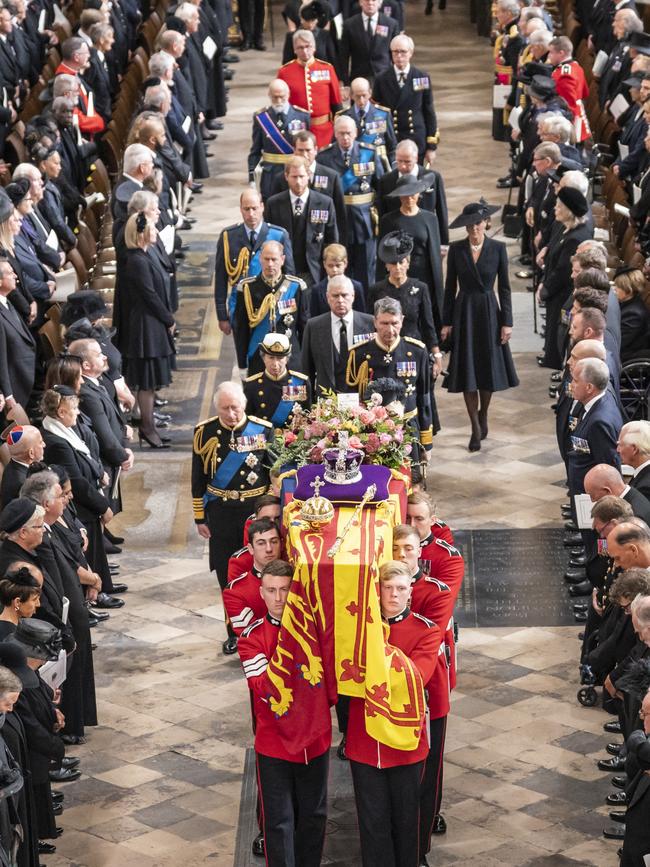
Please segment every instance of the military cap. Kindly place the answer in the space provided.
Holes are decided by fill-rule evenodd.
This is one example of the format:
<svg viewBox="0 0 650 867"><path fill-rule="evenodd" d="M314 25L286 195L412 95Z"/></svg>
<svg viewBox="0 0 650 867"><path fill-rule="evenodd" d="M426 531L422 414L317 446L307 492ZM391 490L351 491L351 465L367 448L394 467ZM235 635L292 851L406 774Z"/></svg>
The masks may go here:
<svg viewBox="0 0 650 867"><path fill-rule="evenodd" d="M291 353L291 346L289 338L285 334L270 332L265 336L260 345L260 351L267 355L275 357L288 357Z"/></svg>

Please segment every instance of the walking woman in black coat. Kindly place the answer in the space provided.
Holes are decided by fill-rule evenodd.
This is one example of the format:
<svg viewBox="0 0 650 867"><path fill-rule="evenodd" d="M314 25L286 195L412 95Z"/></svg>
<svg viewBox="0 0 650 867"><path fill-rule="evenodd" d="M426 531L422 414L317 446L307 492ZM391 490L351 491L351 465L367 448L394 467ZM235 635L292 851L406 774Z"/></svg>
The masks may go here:
<svg viewBox="0 0 650 867"><path fill-rule="evenodd" d="M537 291L538 302L544 302L546 310L546 329L543 355L536 357L540 366L560 370L563 365L558 343L558 330L560 323L562 309L572 291L571 273L572 269L571 259L580 243L591 238L593 233L586 223L588 211L588 203L584 195L576 188L562 187L558 190L555 208L555 223L552 228L548 248L539 264L543 261L543 279Z"/></svg>
<svg viewBox="0 0 650 867"><path fill-rule="evenodd" d="M478 451L488 432L488 409L493 392L513 387L519 384L509 347L513 323L506 245L486 236L488 217L499 209L482 200L465 206L461 215L452 222L450 228L466 227L468 238L450 243L448 257L441 343L451 342L451 353L445 387L452 393L463 392L472 432L468 447L470 451ZM493 289L497 280L498 303Z"/></svg>
<svg viewBox="0 0 650 867"><path fill-rule="evenodd" d="M139 430L140 443L144 440L151 448L168 448L169 444L163 442L156 429L153 416L155 391L171 384L175 350L173 336L176 327L168 290L158 268L154 264L148 252L156 242L157 234L154 223L148 219L144 211L130 216L125 227L124 238L127 249L119 264L119 278L123 291L123 303L128 305L129 321L126 342L120 346L123 354L124 373L127 384L132 391L136 391L141 413L141 422Z"/></svg>

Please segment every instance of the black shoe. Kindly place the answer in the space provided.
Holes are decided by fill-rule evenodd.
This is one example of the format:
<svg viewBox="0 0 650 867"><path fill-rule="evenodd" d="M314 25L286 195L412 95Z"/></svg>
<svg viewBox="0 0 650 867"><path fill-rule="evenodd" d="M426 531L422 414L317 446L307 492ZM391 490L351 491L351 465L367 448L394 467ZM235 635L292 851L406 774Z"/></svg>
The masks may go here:
<svg viewBox="0 0 650 867"><path fill-rule="evenodd" d="M88 614L89 620L89 624L91 627L110 619L110 615L106 612L102 612L93 610L89 610Z"/></svg>
<svg viewBox="0 0 650 867"><path fill-rule="evenodd" d="M574 548L571 548L570 552L570 556L572 557L576 557L581 556L585 554L585 550L584 547L578 547Z"/></svg>
<svg viewBox="0 0 650 867"><path fill-rule="evenodd" d="M419 867L429 867L429 862L427 861L426 856L420 856L419 865ZM426 9L425 11L425 15L428 14L432 14L432 12L427 13ZM431 11L433 8L433 6L431 2ZM429 6L426 7L429 8Z"/></svg>
<svg viewBox="0 0 650 867"><path fill-rule="evenodd" d="M347 757L345 751L346 741L346 737L347 736L343 735L338 747L337 748L337 757L342 761L347 761Z"/></svg>
<svg viewBox="0 0 650 867"><path fill-rule="evenodd" d="M60 827L56 826L55 827L55 838L58 838L62 836L64 832L64 829Z"/></svg>
<svg viewBox="0 0 650 867"><path fill-rule="evenodd" d="M243 39L239 47L239 51L245 51L250 50L252 46L250 41L246 39Z"/></svg>
<svg viewBox="0 0 650 867"><path fill-rule="evenodd" d="M60 803L53 803L52 810L54 816L60 816L63 812L63 805Z"/></svg>
<svg viewBox="0 0 650 867"><path fill-rule="evenodd" d="M625 824L626 818L626 811L610 811L609 817L613 822L621 824Z"/></svg>
<svg viewBox="0 0 650 867"><path fill-rule="evenodd" d="M590 581L584 581L577 584L573 584L569 589L569 594L571 597L588 596L592 594L593 586Z"/></svg>
<svg viewBox="0 0 650 867"><path fill-rule="evenodd" d="M217 133L206 129L202 127L201 134L203 141L211 141L217 139ZM190 187L191 191L196 193L200 193L203 191L200 189L195 191Z"/></svg>
<svg viewBox="0 0 650 867"><path fill-rule="evenodd" d="M608 795L605 800L608 805L615 806L621 806L627 804L627 794L623 791L619 791L617 792L613 792Z"/></svg>
<svg viewBox="0 0 650 867"><path fill-rule="evenodd" d="M226 64L234 63L238 63L240 60L238 56L230 51L226 51L221 61Z"/></svg>
<svg viewBox="0 0 650 867"><path fill-rule="evenodd" d="M623 840L625 836L625 825L616 825L608 826L603 829L603 835L606 839Z"/></svg>
<svg viewBox="0 0 650 867"><path fill-rule="evenodd" d="M623 745L615 743L608 743L606 746L607 753L613 756L619 756L621 749Z"/></svg>
<svg viewBox="0 0 650 867"><path fill-rule="evenodd" d="M619 734L621 733L621 728L620 724L618 720L611 720L603 724L603 730L608 733Z"/></svg>
<svg viewBox="0 0 650 867"><path fill-rule="evenodd" d="M225 655L231 655L237 652L237 636L230 636L222 643L222 650Z"/></svg>
<svg viewBox="0 0 650 867"><path fill-rule="evenodd" d="M585 567L587 560L586 555L581 555L577 557L572 557L570 560L569 566L574 568L581 567Z"/></svg>
<svg viewBox="0 0 650 867"><path fill-rule="evenodd" d="M54 854L56 851L56 846L39 840L38 845L38 854Z"/></svg>
<svg viewBox="0 0 650 867"><path fill-rule="evenodd" d="M86 743L85 737L73 735L65 734L61 736L61 738L64 744L71 746L82 745ZM63 793L57 793L53 792L53 797L58 797L63 798ZM110 615L104 615L107 617Z"/></svg>
<svg viewBox="0 0 650 867"><path fill-rule="evenodd" d="M105 609L115 609L123 607L125 603L124 600L115 598L104 592L99 593L96 601L92 604L94 608Z"/></svg>
<svg viewBox="0 0 650 867"><path fill-rule="evenodd" d="M578 532L578 528L576 524L571 520L569 520L565 522L564 527L565 530L572 533L576 533Z"/></svg>
<svg viewBox="0 0 650 867"><path fill-rule="evenodd" d="M615 756L610 759L602 759L597 762L598 769L603 771L615 773L624 769L625 765L625 760L618 756Z"/></svg>
<svg viewBox="0 0 650 867"><path fill-rule="evenodd" d="M120 572L120 568L119 564L111 563L109 563L109 570L111 574L112 575L116 575Z"/></svg>
<svg viewBox="0 0 650 867"><path fill-rule="evenodd" d="M626 775L620 775L612 777L611 782L616 788L623 789L627 787L628 783L628 779Z"/></svg>
<svg viewBox="0 0 650 867"><path fill-rule="evenodd" d="M563 373L560 371L558 371L552 374L551 373L550 379L552 382L557 383L561 382L561 381L563 377ZM569 511L570 513L570 507L566 507Z"/></svg>
<svg viewBox="0 0 650 867"><path fill-rule="evenodd" d="M53 771L49 771L49 778L51 782L60 783L73 781L77 779L81 776L81 771L74 769L63 769Z"/></svg>
<svg viewBox="0 0 650 867"><path fill-rule="evenodd" d="M79 757L65 756L62 760L61 764L63 768L77 768L80 764L81 759Z"/></svg>
<svg viewBox="0 0 650 867"><path fill-rule="evenodd" d="M219 131L224 129L224 124L220 121L215 118L205 121L205 126L209 129L215 131Z"/></svg>
<svg viewBox="0 0 650 867"><path fill-rule="evenodd" d="M586 579L586 572L584 568L570 568L565 571L564 577L565 581L570 584L575 584L580 583Z"/></svg>
<svg viewBox="0 0 650 867"><path fill-rule="evenodd" d="M113 585L112 594L120 594L128 592L128 585L121 583L114 583Z"/></svg>
<svg viewBox="0 0 650 867"><path fill-rule="evenodd" d="M254 856L264 858L265 856L265 850L264 837L262 832L260 832L253 841L252 846L252 853Z"/></svg>
<svg viewBox="0 0 650 867"><path fill-rule="evenodd" d="M108 539L112 543L116 545L122 545L125 541L124 537L116 536L111 533L107 528L104 528L103 536Z"/></svg>
<svg viewBox="0 0 650 867"><path fill-rule="evenodd" d="M510 172L504 176L497 179L497 183L503 183L510 180L512 176L512 172Z"/></svg>
<svg viewBox="0 0 650 867"><path fill-rule="evenodd" d="M525 279L525 280L533 278L533 272L529 270L523 270L515 272L515 276L519 279Z"/></svg>
<svg viewBox="0 0 650 867"><path fill-rule="evenodd" d="M515 178L509 177L507 180L497 181L496 187L499 189L503 189L518 188L520 184Z"/></svg>
<svg viewBox="0 0 650 867"><path fill-rule="evenodd" d="M53 803L62 803L64 800L64 793L52 789L51 796ZM64 736L63 735L62 740Z"/></svg>
<svg viewBox="0 0 650 867"><path fill-rule="evenodd" d="M143 441L150 447L154 449L167 449L170 447L169 443L157 442L153 441L147 436L139 429L138 433L139 443L141 449ZM176 258L185 258L185 254L181 253L175 253Z"/></svg>
<svg viewBox="0 0 650 867"><path fill-rule="evenodd" d="M527 266L532 264L532 259L531 255L527 254L522 254L519 258L519 263L524 266Z"/></svg>
<svg viewBox="0 0 650 867"><path fill-rule="evenodd" d="M563 518L567 519L571 517L571 507L569 506L562 506L561 509L561 514Z"/></svg>
<svg viewBox="0 0 650 867"><path fill-rule="evenodd" d="M573 607L574 612L588 611L588 603L575 603L574 602Z"/></svg>
<svg viewBox="0 0 650 867"><path fill-rule="evenodd" d="M432 829L430 833L439 835L447 833L447 827L446 822L442 814L437 814L434 818Z"/></svg>
<svg viewBox="0 0 650 867"><path fill-rule="evenodd" d="M585 632L583 631L581 632L579 632L577 636L578 641L583 642L585 637Z"/></svg>
<svg viewBox="0 0 650 867"><path fill-rule="evenodd" d="M255 42L254 46L255 50L263 52L267 50L267 48L263 40L264 39L260 39Z"/></svg>
<svg viewBox="0 0 650 867"><path fill-rule="evenodd" d="M114 544L105 537L104 536L103 541L104 550L107 555L116 554L122 553L122 548Z"/></svg>
<svg viewBox="0 0 650 867"><path fill-rule="evenodd" d="M156 424L164 422L169 422L172 420L172 416L170 414L157 411L154 411L154 420Z"/></svg>
<svg viewBox="0 0 650 867"><path fill-rule="evenodd" d="M564 547L574 548L582 543L582 537L580 533L572 533L566 535L563 542Z"/></svg>
<svg viewBox="0 0 650 867"><path fill-rule="evenodd" d="M194 181L190 184L189 189L190 189L192 193L201 193L203 189L203 183L196 181Z"/></svg>
<svg viewBox="0 0 650 867"><path fill-rule="evenodd" d="M574 611L574 618L576 622L581 623L586 622L588 618L588 615L586 611Z"/></svg>

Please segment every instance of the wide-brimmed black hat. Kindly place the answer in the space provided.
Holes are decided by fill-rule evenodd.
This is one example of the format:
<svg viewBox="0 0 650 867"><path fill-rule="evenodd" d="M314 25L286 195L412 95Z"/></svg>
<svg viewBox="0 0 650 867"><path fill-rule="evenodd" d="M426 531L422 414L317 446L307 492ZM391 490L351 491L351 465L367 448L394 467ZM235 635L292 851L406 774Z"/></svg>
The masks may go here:
<svg viewBox="0 0 650 867"><path fill-rule="evenodd" d="M589 207L588 202L584 195L577 189L570 187L562 187L558 190L557 197L576 217L582 217L587 214Z"/></svg>
<svg viewBox="0 0 650 867"><path fill-rule="evenodd" d="M74 322L85 317L92 321L107 315L109 311L107 306L101 293L94 290L82 290L69 295L62 309L60 319L61 323L65 326L69 326Z"/></svg>
<svg viewBox="0 0 650 867"><path fill-rule="evenodd" d="M378 255L381 261L387 264L394 264L401 261L411 255L414 246L414 242L412 236L400 230L387 233L381 240L378 247Z"/></svg>
<svg viewBox="0 0 650 867"><path fill-rule="evenodd" d="M534 75L531 82L528 87L530 95L538 99L546 100L556 95L557 91L555 81L551 78L545 75Z"/></svg>
<svg viewBox="0 0 650 867"><path fill-rule="evenodd" d="M26 618L19 621L15 632L7 639L7 643L14 643L23 648L28 658L39 659L46 661L54 661L58 659L62 644L61 631L54 625L36 618Z"/></svg>
<svg viewBox="0 0 650 867"><path fill-rule="evenodd" d="M30 182L28 178L21 178L9 184L5 188L5 192L14 206L18 205L28 196L30 189Z"/></svg>
<svg viewBox="0 0 650 867"><path fill-rule="evenodd" d="M318 26L323 29L332 17L332 10L327 0L312 0L300 8L299 13L301 19L305 21L317 20Z"/></svg>
<svg viewBox="0 0 650 867"><path fill-rule="evenodd" d="M576 161L565 157L561 161L557 168L546 173L546 176L550 178L554 183L558 183L566 172L571 171L584 171L584 166Z"/></svg>
<svg viewBox="0 0 650 867"><path fill-rule="evenodd" d="M27 665L25 649L22 644L10 642L6 639L0 642L0 664L19 677L24 686L36 686L39 682L36 673Z"/></svg>
<svg viewBox="0 0 650 867"><path fill-rule="evenodd" d="M500 210L500 206L497 205L493 206L488 204L482 197L478 202L472 202L465 206L462 211L448 227L452 229L474 225L489 218L493 214Z"/></svg>
<svg viewBox="0 0 650 867"><path fill-rule="evenodd" d="M402 176L398 180L395 189L386 195L395 198L399 197L416 195L424 192L432 185L434 178L433 173L425 173L418 179L411 175Z"/></svg>
<svg viewBox="0 0 650 867"><path fill-rule="evenodd" d="M634 48L636 52L645 55L650 55L650 34L643 32L635 32L630 35L629 42L630 48Z"/></svg>
<svg viewBox="0 0 650 867"><path fill-rule="evenodd" d="M553 70L552 66L543 63L539 61L530 61L522 66L517 75L517 79L523 84L530 85L534 76L546 76L550 78Z"/></svg>
<svg viewBox="0 0 650 867"><path fill-rule="evenodd" d="M291 344L289 339L286 334L282 333L269 332L264 338L259 346L260 352L266 355L277 358L288 357L291 353Z"/></svg>

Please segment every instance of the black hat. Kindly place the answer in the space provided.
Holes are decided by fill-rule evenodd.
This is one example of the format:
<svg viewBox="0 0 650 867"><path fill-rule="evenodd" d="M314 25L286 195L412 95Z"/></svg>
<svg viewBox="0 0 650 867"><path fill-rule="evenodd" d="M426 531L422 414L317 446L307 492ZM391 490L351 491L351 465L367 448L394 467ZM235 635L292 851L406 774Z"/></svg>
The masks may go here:
<svg viewBox="0 0 650 867"><path fill-rule="evenodd" d="M643 32L636 32L631 34L629 41L630 48L634 48L638 54L650 55L650 34Z"/></svg>
<svg viewBox="0 0 650 867"><path fill-rule="evenodd" d="M546 100L556 95L556 85L554 80L544 75L534 75L529 86L529 94L534 97L539 99Z"/></svg>
<svg viewBox="0 0 650 867"><path fill-rule="evenodd" d="M61 398L74 397L78 397L77 392L69 386L62 384L56 384L52 386L52 390L59 394Z"/></svg>
<svg viewBox="0 0 650 867"><path fill-rule="evenodd" d="M100 292L93 290L81 290L69 295L62 309L60 319L62 325L68 326L80 319L87 317L90 321L102 318L109 312L103 297Z"/></svg>
<svg viewBox="0 0 650 867"><path fill-rule="evenodd" d="M156 87L162 84L162 78L155 76L149 76L142 84L142 90L146 91L147 88L152 87Z"/></svg>
<svg viewBox="0 0 650 867"><path fill-rule="evenodd" d="M398 180L395 189L386 195L393 198L416 195L426 191L431 186L434 181L434 177L432 173L425 173L418 179L411 175L401 176Z"/></svg>
<svg viewBox="0 0 650 867"><path fill-rule="evenodd" d="M318 25L321 29L328 23L332 16L332 11L329 3L324 0L312 0L300 8L299 12L300 18L304 21L308 21L317 20Z"/></svg>
<svg viewBox="0 0 650 867"><path fill-rule="evenodd" d="M615 279L620 276L630 273L638 271L642 271L641 267L629 264L624 263L616 268L613 277Z"/></svg>
<svg viewBox="0 0 650 867"><path fill-rule="evenodd" d="M387 233L381 240L378 249L378 255L381 261L387 264L394 264L401 261L411 255L414 246L414 242L412 236L400 230Z"/></svg>
<svg viewBox="0 0 650 867"><path fill-rule="evenodd" d="M7 643L14 643L23 648L28 658L41 659L45 661L54 661L58 659L62 644L61 631L55 626L45 621L35 618L26 618L19 621L15 632L7 639Z"/></svg>
<svg viewBox="0 0 650 867"><path fill-rule="evenodd" d="M28 178L21 178L9 184L5 188L7 195L15 207L22 202L28 194L31 186L30 182Z"/></svg>
<svg viewBox="0 0 650 867"><path fill-rule="evenodd" d="M642 77L638 75L633 75L623 81L623 84L631 88L639 89L642 81Z"/></svg>
<svg viewBox="0 0 650 867"><path fill-rule="evenodd" d="M557 197L576 217L582 217L587 214L589 207L587 200L583 194L577 189L570 187L562 187L558 190Z"/></svg>
<svg viewBox="0 0 650 867"><path fill-rule="evenodd" d="M187 31L186 23L181 19L174 15L171 15L166 18L165 24L167 29L175 31L185 35Z"/></svg>
<svg viewBox="0 0 650 867"><path fill-rule="evenodd" d="M0 532L12 533L24 526L34 514L37 505L31 500L24 497L18 497L7 504L0 514Z"/></svg>
<svg viewBox="0 0 650 867"><path fill-rule="evenodd" d="M37 686L39 682L37 675L26 663L26 655L24 647L20 644L5 639L0 644L0 664L8 669L21 679L23 686Z"/></svg>
<svg viewBox="0 0 650 867"><path fill-rule="evenodd" d="M517 77L520 82L527 85L530 85L534 76L545 76L550 78L553 70L551 66L538 61L530 61L532 62L525 63L519 71Z"/></svg>
<svg viewBox="0 0 650 867"><path fill-rule="evenodd" d="M7 194L4 188L0 187L0 223L4 222L12 216L14 212L14 206L11 200Z"/></svg>
<svg viewBox="0 0 650 867"><path fill-rule="evenodd" d="M477 202L472 202L465 206L461 214L455 218L453 222L449 225L450 229L473 225L488 219L488 217L500 210L500 206L491 206L482 198Z"/></svg>
<svg viewBox="0 0 650 867"><path fill-rule="evenodd" d="M364 391L363 400L367 403L373 394L380 394L382 397L382 405L385 406L396 401L403 401L405 396L405 385L402 381L389 377L382 377L368 383Z"/></svg>
<svg viewBox="0 0 650 867"><path fill-rule="evenodd" d="M554 183L558 183L566 172L571 171L584 171L584 167L576 161L569 158L563 158L557 168L546 173L546 176L550 178Z"/></svg>

